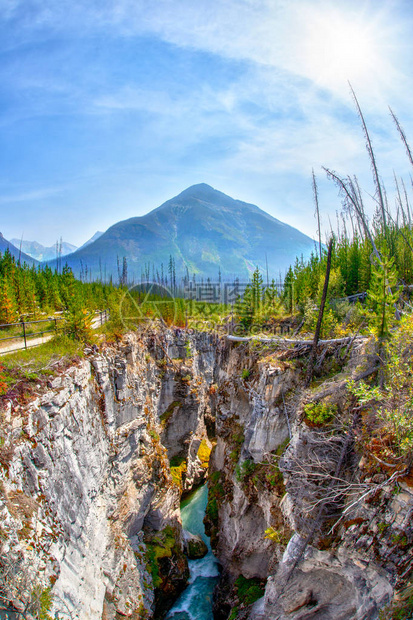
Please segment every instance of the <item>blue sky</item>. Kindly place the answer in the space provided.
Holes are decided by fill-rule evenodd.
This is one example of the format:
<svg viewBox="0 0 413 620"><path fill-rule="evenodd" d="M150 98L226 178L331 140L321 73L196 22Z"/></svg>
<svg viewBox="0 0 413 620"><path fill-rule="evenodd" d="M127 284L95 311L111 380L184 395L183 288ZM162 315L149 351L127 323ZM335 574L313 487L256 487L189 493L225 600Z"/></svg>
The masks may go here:
<svg viewBox="0 0 413 620"><path fill-rule="evenodd" d="M51 245L60 237L79 246L97 230L104 230L119 220L148 212L190 185L205 182L234 197L257 205L314 237L316 231L311 186L311 168L317 172L324 229L341 207L337 193L320 168L324 165L345 174L357 174L372 206L373 187L363 137L346 80L352 80L370 129L381 174L391 199L393 169L409 183L411 170L386 107L391 104L413 145L413 117L411 99L413 88L413 3L409 0L352 1L283 0L0 0L0 230L6 238L19 237Z"/></svg>

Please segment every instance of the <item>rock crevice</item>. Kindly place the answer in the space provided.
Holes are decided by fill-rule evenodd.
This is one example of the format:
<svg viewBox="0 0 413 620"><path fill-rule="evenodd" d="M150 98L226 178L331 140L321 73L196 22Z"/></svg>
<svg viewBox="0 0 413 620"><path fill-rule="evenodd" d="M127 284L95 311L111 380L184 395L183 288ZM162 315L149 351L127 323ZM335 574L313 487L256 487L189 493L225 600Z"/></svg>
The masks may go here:
<svg viewBox="0 0 413 620"><path fill-rule="evenodd" d="M50 611L77 620L111 620L161 617L188 581L184 542L188 553L189 537L183 533L180 517L180 498L207 478L209 461L209 497L205 520L213 549L223 567L222 579L215 598L216 618L299 620L307 618L377 620L379 610L391 600L396 582L411 562L413 494L404 482L396 489L382 481L376 493L353 505L362 480L355 442L349 442L338 474L336 468L341 444L346 443L345 425L335 427L334 434L307 423L303 416L305 359L289 351L259 351L253 342L234 342L205 333L196 334L183 330L158 331L132 334L83 360L52 380L48 391L28 404L7 408L0 414L7 458L0 469L0 559L3 575L0 585L0 595L21 610L29 607L34 592L50 595ZM335 391L333 381L328 393L338 418L347 416L342 376ZM326 502L334 475L340 482L339 491Z"/></svg>

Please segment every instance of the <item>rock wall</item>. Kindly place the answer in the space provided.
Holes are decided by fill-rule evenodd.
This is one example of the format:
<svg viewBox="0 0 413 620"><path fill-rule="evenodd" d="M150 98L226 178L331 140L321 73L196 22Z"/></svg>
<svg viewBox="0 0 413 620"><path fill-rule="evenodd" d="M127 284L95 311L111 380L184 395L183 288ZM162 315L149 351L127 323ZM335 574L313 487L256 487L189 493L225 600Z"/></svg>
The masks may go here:
<svg viewBox="0 0 413 620"><path fill-rule="evenodd" d="M1 418L2 444L0 500L2 578L0 595L21 610L33 603L46 606L51 596L53 609L59 616L86 620L151 617L164 611L187 583L187 565L182 553L182 533L179 505L182 487L185 491L205 476L210 447L204 419L208 411L208 388L203 377L210 378L213 368L210 342L203 336L182 341L178 333L168 332L142 336L130 335L121 344L106 347L103 352L91 355L52 380L47 391L29 403L6 407ZM186 466L179 468L181 479L174 482L169 461L178 454Z"/></svg>
<svg viewBox="0 0 413 620"><path fill-rule="evenodd" d="M339 373L337 351L328 350L318 370L321 377L335 368L336 376L304 390L305 351L279 350L179 330L127 335L123 342L94 353L51 380L48 390L29 403L6 407L0 420L0 559L3 571L0 595L22 609L31 601L47 607L48 598L57 617L87 620L161 617L187 582L179 507L180 498L206 477L210 453L208 506L205 521L215 552L224 570L216 593L215 617L257 620L378 619L379 610L391 600L395 584L406 576L412 563L412 534L413 494L408 482L387 483L389 476L366 478L354 439L350 440L344 377L352 373L363 358L363 352L355 352L346 363L345 373ZM338 423L331 432L304 420L304 402L323 398L324 391L337 412Z"/></svg>
<svg viewBox="0 0 413 620"><path fill-rule="evenodd" d="M233 344L222 348L217 365L218 388L215 400L217 444L211 460L210 490L206 522L224 571L215 599L215 615L217 619L247 618L251 620L358 619L378 619L380 611L391 601L396 583L401 583L412 568L413 534L411 519L413 508L413 490L407 482L387 483L391 474L366 477L353 431L349 432L353 424L362 425L351 413L345 381L365 359L365 351L356 348L340 372L341 351L332 348L325 352L318 370L320 376L334 377L316 381L311 390L304 389L306 351L263 350L253 344ZM334 424L310 424L304 415L304 403L326 401L335 413ZM244 583L267 578L265 595L252 605Z"/></svg>

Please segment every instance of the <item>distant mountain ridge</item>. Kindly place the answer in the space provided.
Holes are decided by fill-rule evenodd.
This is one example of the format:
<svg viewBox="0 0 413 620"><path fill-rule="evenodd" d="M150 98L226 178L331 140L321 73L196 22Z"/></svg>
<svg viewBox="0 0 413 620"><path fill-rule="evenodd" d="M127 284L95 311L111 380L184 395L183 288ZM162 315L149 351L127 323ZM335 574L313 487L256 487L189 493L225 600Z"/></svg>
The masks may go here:
<svg viewBox="0 0 413 620"><path fill-rule="evenodd" d="M216 278L219 271L224 278L238 277L247 279L257 265L264 273L268 262L269 275L275 277L286 269L302 254L307 258L314 249L314 240L294 228L280 221L254 205L234 199L206 184L199 184L190 187L144 216L133 217L113 225L95 241L67 256L66 260L77 276L86 269L89 275L108 279L111 274L116 281L118 273L118 265L126 256L128 268L128 278L138 280L148 263L159 271L162 266L166 274L170 257L174 258L177 277L187 273L191 276Z"/></svg>
<svg viewBox="0 0 413 620"><path fill-rule="evenodd" d="M6 251L8 249L13 257L17 260L20 260L21 264L25 262L30 265L37 265L38 261L33 258L22 251L12 243L4 238L1 232L0 234L0 253L3 255Z"/></svg>
<svg viewBox="0 0 413 620"><path fill-rule="evenodd" d="M16 238L10 240L12 244L18 248L21 248L26 254L39 261L47 261L55 259L57 255L57 249L56 244L50 247L44 246L36 241L21 240ZM65 256L70 253L74 252L77 248L75 245L62 241L61 246L61 256Z"/></svg>
<svg viewBox="0 0 413 620"><path fill-rule="evenodd" d="M93 236L78 248L76 249L82 249L86 247L102 236L104 233L101 231L97 231Z"/></svg>
<svg viewBox="0 0 413 620"><path fill-rule="evenodd" d="M41 262L47 262L49 263L57 258L57 252L61 250L61 257L64 257L74 252L78 249L85 248L99 238L104 233L98 230L94 235L83 244L80 248L70 243L64 241L58 242L51 246L45 246L36 241L32 241L21 239L13 238L7 243L11 243L14 247L20 251L20 249L29 257ZM58 243L60 247L57 247Z"/></svg>

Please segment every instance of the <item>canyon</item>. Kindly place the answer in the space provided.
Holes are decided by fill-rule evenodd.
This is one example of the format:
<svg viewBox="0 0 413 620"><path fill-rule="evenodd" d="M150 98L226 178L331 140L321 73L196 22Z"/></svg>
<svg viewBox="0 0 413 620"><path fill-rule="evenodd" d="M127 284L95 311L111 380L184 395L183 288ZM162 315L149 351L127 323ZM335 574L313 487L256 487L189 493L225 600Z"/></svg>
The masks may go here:
<svg viewBox="0 0 413 620"><path fill-rule="evenodd" d="M413 490L406 478L369 471L357 441L357 423L351 414L346 379L356 375L366 359L366 342L352 342L353 347L329 345L320 357L317 379L309 389L303 387L308 348L272 343L236 342L213 333L168 329L153 325L98 349L88 349L86 356L53 377L33 400L3 403L0 422L0 560L2 568L0 596L18 611L30 613L30 605L41 605L56 618L106 620L163 618L188 582L189 575L180 510L180 499L208 480L208 499L204 524L222 571L214 595L214 617L219 620L242 618L246 620L378 619L380 610L391 602L396 587L410 571L413 555ZM337 413L333 424L310 424L304 415L307 403L326 402ZM240 579L257 587L254 599L241 596Z"/></svg>

